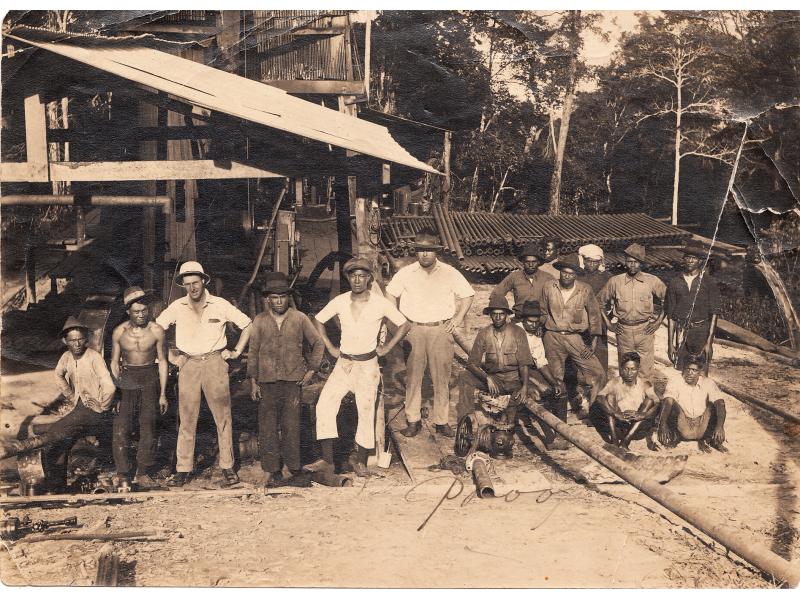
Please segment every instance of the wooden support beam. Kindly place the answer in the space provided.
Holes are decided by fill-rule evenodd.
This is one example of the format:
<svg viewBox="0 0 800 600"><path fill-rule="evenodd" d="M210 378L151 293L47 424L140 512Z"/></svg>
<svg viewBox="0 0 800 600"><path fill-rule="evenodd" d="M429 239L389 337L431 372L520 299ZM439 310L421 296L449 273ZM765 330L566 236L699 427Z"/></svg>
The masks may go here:
<svg viewBox="0 0 800 600"><path fill-rule="evenodd" d="M24 103L26 138L26 144L27 164L42 165L46 168L48 160L47 139L45 108L38 94L34 94L25 98Z"/></svg>
<svg viewBox="0 0 800 600"><path fill-rule="evenodd" d="M276 87L292 94L355 95L360 95L364 93L364 82L360 81L330 80L262 80L262 83Z"/></svg>
<svg viewBox="0 0 800 600"><path fill-rule="evenodd" d="M442 166L445 176L442 189L443 189L443 197L442 202L443 206L449 208L450 203L452 183L451 178L451 156L452 132L446 130L444 136L442 162Z"/></svg>
<svg viewBox="0 0 800 600"><path fill-rule="evenodd" d="M125 134L126 139L133 141L154 141L187 139L191 140L206 139L230 134L230 132L204 125L196 125L191 127L181 126L164 128L156 127L138 127L128 130ZM48 134L50 142L79 142L90 143L93 136L111 135L108 128L98 128L85 131L79 131L75 129L51 129Z"/></svg>
<svg viewBox="0 0 800 600"><path fill-rule="evenodd" d="M55 162L50 165L51 181L137 181L160 180L198 179L278 178L284 178L288 175L232 161L225 166L212 160L182 160L144 161L74 162Z"/></svg>
<svg viewBox="0 0 800 600"><path fill-rule="evenodd" d="M382 185L391 185L391 163L382 163L381 182Z"/></svg>
<svg viewBox="0 0 800 600"><path fill-rule="evenodd" d="M325 37L339 35L343 35L345 32L345 28L340 26L335 26L326 28L318 27L305 27L291 30L289 33L294 36L321 36Z"/></svg>
<svg viewBox="0 0 800 600"><path fill-rule="evenodd" d="M17 163L2 162L0 165L0 182L4 183L19 182L48 182L48 175L47 164Z"/></svg>
<svg viewBox="0 0 800 600"><path fill-rule="evenodd" d="M200 35L207 35L211 36L219 33L220 29L218 26L186 25L170 23L151 23L141 25L131 28L131 31L136 31L154 33L172 33Z"/></svg>

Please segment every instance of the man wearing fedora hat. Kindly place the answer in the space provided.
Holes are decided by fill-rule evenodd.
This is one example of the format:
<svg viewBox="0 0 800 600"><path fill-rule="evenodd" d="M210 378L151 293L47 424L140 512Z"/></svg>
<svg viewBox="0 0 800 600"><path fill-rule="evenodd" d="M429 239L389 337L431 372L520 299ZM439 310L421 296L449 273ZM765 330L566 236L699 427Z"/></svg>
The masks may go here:
<svg viewBox="0 0 800 600"><path fill-rule="evenodd" d="M457 407L457 416L459 420L465 415L475 410L475 390L479 389L492 395L513 394L515 402L524 401L528 394L528 376L529 368L533 363L525 333L519 326L509 322L508 318L512 313L505 298L490 299L482 314L490 316L491 324L479 330L468 358L466 369L459 377L459 401Z"/></svg>
<svg viewBox="0 0 800 600"><path fill-rule="evenodd" d="M664 319L662 306L666 292L666 286L658 277L640 271L646 256L645 248L639 244L635 243L628 246L624 252L626 256L626 272L612 277L601 290L598 298L601 308L601 315L608 329L616 334L618 357L630 352L637 352L641 358L640 377L650 381L654 364L654 344L655 334ZM613 316L618 320L612 323L606 312L610 303Z"/></svg>
<svg viewBox="0 0 800 600"><path fill-rule="evenodd" d="M518 304L513 307L514 316L512 321L521 325L526 335L533 362L532 367L529 371L529 396L539 396L549 391L560 392L559 383L553 376L549 368L543 341L545 313L541 308L540 302L536 300L526 300L523 304Z"/></svg>
<svg viewBox="0 0 800 600"><path fill-rule="evenodd" d="M513 294L514 306L529 300L539 300L544 283L555 279L550 275L538 269L543 259L538 244L530 243L522 247L518 254L518 258L522 264L522 269L516 270L505 277L492 291L491 299L504 298L510 290Z"/></svg>
<svg viewBox="0 0 800 600"><path fill-rule="evenodd" d="M551 372L559 384L559 391L563 391L565 362L568 357L572 358L590 389L590 401L593 402L599 389L605 384L606 375L594 352L598 336L602 335L601 318L599 308L590 285L575 279L583 273L577 253L559 258L555 265L559 272L559 280L548 283L543 289L541 301L542 309L546 313L544 345ZM555 404L558 410L554 414L563 421L567 419L567 397L562 393Z"/></svg>
<svg viewBox="0 0 800 600"><path fill-rule="evenodd" d="M180 355L177 360L179 391L179 426L176 473L169 484L176 487L183 486L193 468L197 420L200 408L201 392L205 397L216 425L219 449L219 465L223 472L224 486L238 483L238 476L234 470L231 406L227 360L240 356L250 337L250 318L224 299L211 294L205 287L210 279L197 261L186 261L181 266L175 282L186 290L186 296L174 301L157 317L156 322L165 330L174 324L176 345ZM227 349L226 322L232 322L242 331L234 351Z"/></svg>
<svg viewBox="0 0 800 600"><path fill-rule="evenodd" d="M475 292L461 273L453 267L437 259L437 253L442 247L434 234L420 233L414 238L417 261L398 270L386 288L386 297L393 303L399 301L399 310L412 323L408 338L411 345L411 352L407 361L407 372L405 409L408 425L402 432L406 437L416 436L421 430L421 388L426 365L430 372L434 390L433 409L433 420L436 432L446 437L454 437L454 432L449 423L449 382L454 354L454 331L461 326L472 304Z"/></svg>
<svg viewBox="0 0 800 600"><path fill-rule="evenodd" d="M130 452L133 445L133 420L138 412L139 436L136 458L136 471L135 482L140 487L150 487L154 485L151 471L155 463L157 442L156 429L159 411L163 416L167 409L166 387L168 371L164 328L150 320L150 305L153 298L138 286L131 286L123 292L123 302L130 319L114 329L112 337L111 372L119 384L121 395L113 425L113 455L121 487L129 487L131 471Z"/></svg>
<svg viewBox="0 0 800 600"><path fill-rule="evenodd" d="M368 476L367 456L375 446L376 397L380 379L378 358L386 355L408 332L410 325L393 303L370 289L373 279L371 264L366 258L355 257L346 262L343 269L352 290L334 297L316 316L314 324L328 351L337 361L321 392L316 408L316 434L322 450L322 458L305 469L332 472L334 464L333 447L338 434L336 418L343 398L349 392L354 393L358 415L356 434L357 456L349 462L358 476ZM335 346L327 335L324 324L337 315L341 329L340 347ZM385 317L398 327L392 338L383 345L378 345L378 336Z"/></svg>
<svg viewBox="0 0 800 600"><path fill-rule="evenodd" d="M267 273L263 289L267 308L254 318L249 342L247 374L251 381L251 398L258 403L258 441L263 483L268 485L279 480L282 464L290 472L300 471L300 408L302 387L310 383L323 358L324 344L310 319L303 313L290 306L290 285L284 273ZM304 343L310 348L306 360L303 353Z"/></svg>
<svg viewBox="0 0 800 600"><path fill-rule="evenodd" d="M702 357L704 364L704 374L708 376L708 370L713 351L713 342L721 303L719 289L716 279L703 268L708 253L702 245L692 240L683 248L683 274L677 275L668 282L665 300L665 311L668 321L668 355L677 369L682 371L688 356Z"/></svg>

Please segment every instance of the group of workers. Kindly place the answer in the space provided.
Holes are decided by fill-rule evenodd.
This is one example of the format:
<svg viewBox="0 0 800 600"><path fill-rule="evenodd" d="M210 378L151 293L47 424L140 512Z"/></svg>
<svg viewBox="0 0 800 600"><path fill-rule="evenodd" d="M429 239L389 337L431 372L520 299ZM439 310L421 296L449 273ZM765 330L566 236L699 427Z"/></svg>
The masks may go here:
<svg viewBox="0 0 800 600"><path fill-rule="evenodd" d="M350 287L311 318L292 306L290 283L282 273L267 273L263 288L265 309L252 320L228 301L207 291L210 277L196 261L183 262L175 280L186 292L153 319L150 311L154 298L139 287L130 287L122 294L128 319L113 331L110 373L100 354L89 346L91 331L71 317L61 332L67 349L54 369L62 395L75 407L44 434L51 464L65 475L71 440L95 433L105 415L112 415L113 457L121 486L155 487L157 421L167 410L168 361L178 368L178 434L174 471L166 484L181 488L189 479L194 468L196 427L203 396L216 425L223 487L239 482L234 463L228 361L246 351L252 401L257 402L260 482L271 486L302 471L334 472L334 442L338 438L337 417L344 396L353 393L358 415L354 452L340 470L368 477L367 458L375 449L376 398L381 378L379 360L405 339L411 347L406 363L404 436L414 437L422 430L422 379L427 368L433 385L431 417L436 435L451 439L455 434L450 422L450 381L456 338L476 294L462 273L437 257L442 248L435 233L418 233L415 241L416 261L396 271L383 294L373 281L373 265L365 258L355 257L341 267ZM705 452L710 446L724 451L725 402L708 373L719 306L719 292L713 278L702 270L707 251L692 242L684 247L683 272L665 286L656 276L640 271L647 252L637 243L626 248L626 272L612 277L605 270L603 250L594 245L583 246L577 254L560 255L558 239L524 246L519 253L521 269L508 275L493 291L483 312L492 322L478 332L459 382L458 418L476 409L478 393L512 396L516 405L540 401L563 422L568 418L565 366L574 362L584 406L579 407L607 441L626 447L640 435L656 450L653 434L666 446L694 439ZM300 464L301 393L319 371L325 350L337 361L322 388L315 409L315 431L322 458L308 465ZM666 316L669 328L669 354L682 376L669 383L662 400L651 385L655 333ZM608 331L616 333L620 375L608 380ZM568 442L542 423L547 449L564 449ZM228 349L227 323L242 330L233 350ZM330 338L325 324L336 318L340 332L338 347ZM175 348L167 350L166 329L175 326ZM513 309L505 297L513 293Z"/></svg>

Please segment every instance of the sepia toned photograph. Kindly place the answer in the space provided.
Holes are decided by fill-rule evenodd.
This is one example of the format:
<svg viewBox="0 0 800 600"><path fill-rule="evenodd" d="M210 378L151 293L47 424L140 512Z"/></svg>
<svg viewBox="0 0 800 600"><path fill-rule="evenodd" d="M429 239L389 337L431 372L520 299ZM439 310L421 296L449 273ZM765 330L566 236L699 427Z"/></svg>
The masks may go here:
<svg viewBox="0 0 800 600"><path fill-rule="evenodd" d="M0 272L2 315L0 388L0 578L6 594L25 595L34 587L531 589L792 589L800 579L800 10L330 10L8 10L3 14L0 102Z"/></svg>

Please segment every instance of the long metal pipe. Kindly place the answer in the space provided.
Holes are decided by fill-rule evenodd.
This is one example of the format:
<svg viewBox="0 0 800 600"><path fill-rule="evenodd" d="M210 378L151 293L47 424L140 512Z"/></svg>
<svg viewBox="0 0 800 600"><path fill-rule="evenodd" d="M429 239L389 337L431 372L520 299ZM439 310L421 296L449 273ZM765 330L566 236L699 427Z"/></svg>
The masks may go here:
<svg viewBox="0 0 800 600"><path fill-rule="evenodd" d="M447 225L442 207L438 204L434 204L432 208L438 216L438 225L440 228L440 233L447 241L448 250L450 254L456 254L456 243L452 236L452 233Z"/></svg>
<svg viewBox="0 0 800 600"><path fill-rule="evenodd" d="M537 404L531 402L528 407L533 413L562 436L599 463L690 524L735 553L754 566L792 587L800 586L800 568L776 554L740 531L714 518L682 497L604 449L597 441L571 427Z"/></svg>
<svg viewBox="0 0 800 600"><path fill-rule="evenodd" d="M434 203L431 207L431 212L434 217L436 227L441 238L444 246L446 246L448 251L452 251L453 247L442 221L442 218L438 210L438 204Z"/></svg>
<svg viewBox="0 0 800 600"><path fill-rule="evenodd" d="M19 194L0 195L0 206L21 205L66 205L89 206L124 206L147 207L161 207L164 214L171 214L171 200L169 196L135 196L131 195L115 196L97 195L87 196L65 195Z"/></svg>
<svg viewBox="0 0 800 600"><path fill-rule="evenodd" d="M445 226L449 229L451 237L455 246L455 250L457 257L460 261L463 261L464 255L461 246L459 242L458 233L448 208L445 206L441 208L444 219Z"/></svg>

